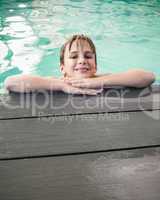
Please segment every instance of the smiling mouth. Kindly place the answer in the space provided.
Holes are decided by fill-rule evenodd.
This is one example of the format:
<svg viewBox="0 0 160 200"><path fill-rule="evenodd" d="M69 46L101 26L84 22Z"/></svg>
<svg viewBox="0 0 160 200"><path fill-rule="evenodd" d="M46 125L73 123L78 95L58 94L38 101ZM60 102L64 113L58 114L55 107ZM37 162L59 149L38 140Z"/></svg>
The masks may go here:
<svg viewBox="0 0 160 200"><path fill-rule="evenodd" d="M75 71L84 72L90 71L89 70L89 68L87 67L79 67L75 68Z"/></svg>

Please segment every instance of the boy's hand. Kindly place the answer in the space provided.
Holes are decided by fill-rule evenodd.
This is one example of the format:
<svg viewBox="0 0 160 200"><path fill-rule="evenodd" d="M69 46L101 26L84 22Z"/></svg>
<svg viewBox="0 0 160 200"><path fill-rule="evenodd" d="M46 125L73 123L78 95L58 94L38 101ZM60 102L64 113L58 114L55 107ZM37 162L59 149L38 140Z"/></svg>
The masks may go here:
<svg viewBox="0 0 160 200"><path fill-rule="evenodd" d="M95 89L96 88L103 88L103 82L102 78L98 77L99 78L86 78L80 79L72 78L68 78L64 79L64 82L69 84L74 87L83 88Z"/></svg>
<svg viewBox="0 0 160 200"><path fill-rule="evenodd" d="M75 87L70 84L69 84L65 81L64 81L61 87L61 90L66 93L75 94L81 94L92 95L96 95L102 92L104 90L102 89L91 89L85 88Z"/></svg>

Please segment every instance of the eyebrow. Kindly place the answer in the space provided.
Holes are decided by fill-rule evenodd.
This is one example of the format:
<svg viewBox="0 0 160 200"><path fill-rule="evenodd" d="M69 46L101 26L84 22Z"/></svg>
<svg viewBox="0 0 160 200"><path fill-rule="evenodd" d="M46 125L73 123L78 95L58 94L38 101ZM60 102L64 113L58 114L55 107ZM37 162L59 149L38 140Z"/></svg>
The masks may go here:
<svg viewBox="0 0 160 200"><path fill-rule="evenodd" d="M77 51L71 51L70 54L74 53L72 54L77 53L79 52ZM84 51L84 53L92 53L93 55L93 52L91 51Z"/></svg>

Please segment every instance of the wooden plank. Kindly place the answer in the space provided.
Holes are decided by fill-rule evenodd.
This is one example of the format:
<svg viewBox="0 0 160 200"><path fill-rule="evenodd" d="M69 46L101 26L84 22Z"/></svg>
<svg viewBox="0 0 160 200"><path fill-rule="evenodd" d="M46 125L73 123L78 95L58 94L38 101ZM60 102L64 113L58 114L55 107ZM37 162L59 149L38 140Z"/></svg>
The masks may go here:
<svg viewBox="0 0 160 200"><path fill-rule="evenodd" d="M0 119L23 117L37 116L41 113L42 116L55 114L58 115L63 115L79 113L116 112L119 111L131 111L147 109L153 110L160 109L160 86L154 86L142 89L128 88L121 88L117 89L111 88L105 91L101 94L97 96L69 95L59 92L50 93L46 91L42 91L38 93L28 94L24 94L12 93L9 95L0 95Z"/></svg>
<svg viewBox="0 0 160 200"><path fill-rule="evenodd" d="M0 121L0 159L29 156L62 154L80 152L98 151L123 148L130 148L139 146L156 145L160 145L160 110L157 111L151 112L147 111L143 112L115 113L110 113L95 115L97 114L89 115L80 115L65 117L51 117L47 118L43 117L38 119L29 119L3 120Z"/></svg>
<svg viewBox="0 0 160 200"><path fill-rule="evenodd" d="M160 200L160 149L150 149L146 149L126 151L95 154L91 154L72 156L56 157L18 160L6 161L0 161L0 197L4 200L27 200L31 199L46 200L64 200L68 199L73 200L114 200L112 199L121 200Z"/></svg>

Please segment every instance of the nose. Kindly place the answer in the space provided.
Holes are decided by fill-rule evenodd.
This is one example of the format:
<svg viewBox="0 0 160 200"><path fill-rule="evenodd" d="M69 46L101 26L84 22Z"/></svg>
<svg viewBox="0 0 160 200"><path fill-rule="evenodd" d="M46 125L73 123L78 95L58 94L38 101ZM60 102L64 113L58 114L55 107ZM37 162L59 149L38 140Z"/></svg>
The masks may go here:
<svg viewBox="0 0 160 200"><path fill-rule="evenodd" d="M86 59L85 59L84 55L79 55L78 60L78 64L82 64L86 63Z"/></svg>

